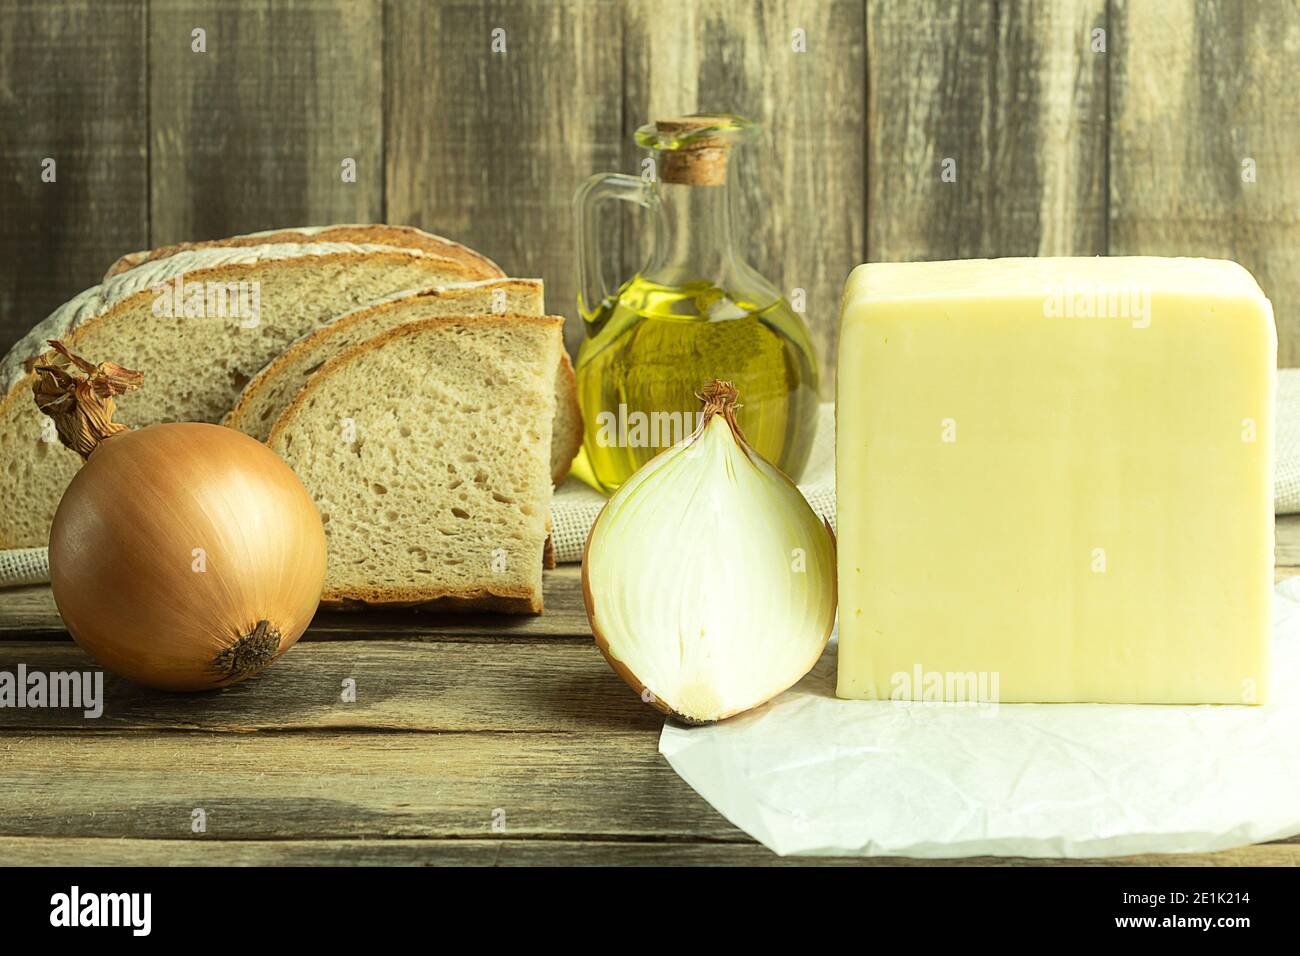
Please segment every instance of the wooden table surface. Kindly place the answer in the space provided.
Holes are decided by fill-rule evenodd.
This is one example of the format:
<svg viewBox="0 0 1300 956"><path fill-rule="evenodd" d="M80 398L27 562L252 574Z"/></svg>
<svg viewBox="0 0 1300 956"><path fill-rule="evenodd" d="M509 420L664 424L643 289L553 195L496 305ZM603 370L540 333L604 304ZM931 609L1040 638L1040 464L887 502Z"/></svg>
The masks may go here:
<svg viewBox="0 0 1300 956"><path fill-rule="evenodd" d="M582 605L577 566L547 572L546 615L535 619L434 617L416 612L321 615L298 646L260 677L224 691L198 695L162 695L106 675L104 714L95 721L69 710L0 708L0 863L15 864L900 864L911 860L780 859L744 835L695 794L656 751L662 720L616 677L592 644ZM70 670L94 666L63 631L47 587L0 590L0 669ZM1137 857L1104 862L1123 864L1299 864L1300 838L1206 855ZM1279 524L1279 578L1300 574L1300 525ZM1020 864L1039 861L979 859L953 863ZM355 680L355 703L342 700L347 680ZM206 832L191 831L197 809L206 821Z"/></svg>

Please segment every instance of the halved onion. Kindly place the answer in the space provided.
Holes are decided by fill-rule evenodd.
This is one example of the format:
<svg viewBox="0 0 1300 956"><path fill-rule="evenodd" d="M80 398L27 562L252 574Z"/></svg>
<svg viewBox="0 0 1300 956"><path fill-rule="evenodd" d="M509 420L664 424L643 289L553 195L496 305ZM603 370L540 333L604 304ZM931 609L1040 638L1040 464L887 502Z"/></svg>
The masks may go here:
<svg viewBox="0 0 1300 956"><path fill-rule="evenodd" d="M737 391L730 383L715 381L701 393L705 415L696 433L644 464L609 500L589 533L583 563L584 598L596 643L616 672L657 709L693 723L716 721L761 705L799 681L819 660L833 627L836 609L835 542L829 526L819 518L790 479L750 448L735 420Z"/></svg>

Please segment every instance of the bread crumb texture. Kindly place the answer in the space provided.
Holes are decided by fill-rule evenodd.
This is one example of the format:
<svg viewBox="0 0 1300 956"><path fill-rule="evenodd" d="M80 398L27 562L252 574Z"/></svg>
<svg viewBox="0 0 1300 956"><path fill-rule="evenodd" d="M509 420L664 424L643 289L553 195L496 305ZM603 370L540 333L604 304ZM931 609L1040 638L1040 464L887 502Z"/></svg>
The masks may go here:
<svg viewBox="0 0 1300 956"><path fill-rule="evenodd" d="M541 564L551 496L550 453L557 365L563 348L561 318L515 315L445 316L403 324L348 349L317 370L271 430L269 443L296 471L320 508L330 548L325 597L331 602L420 603L444 598L500 606L498 599L517 600L528 610L541 610Z"/></svg>

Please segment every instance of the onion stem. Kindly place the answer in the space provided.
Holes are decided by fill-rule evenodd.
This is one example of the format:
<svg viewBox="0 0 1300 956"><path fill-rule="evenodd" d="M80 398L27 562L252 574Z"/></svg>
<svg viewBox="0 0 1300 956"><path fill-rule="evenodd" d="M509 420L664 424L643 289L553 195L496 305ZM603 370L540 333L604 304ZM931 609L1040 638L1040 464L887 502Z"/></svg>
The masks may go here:
<svg viewBox="0 0 1300 956"><path fill-rule="evenodd" d="M114 397L139 387L143 380L143 373L109 362L96 365L72 353L60 340L52 339L47 341L53 350L42 355L37 361L34 370L38 375L33 387L36 404L54 423L61 442L85 460L108 437L129 430L127 426L113 421L115 406ZM70 371L72 366L86 374L82 378Z"/></svg>

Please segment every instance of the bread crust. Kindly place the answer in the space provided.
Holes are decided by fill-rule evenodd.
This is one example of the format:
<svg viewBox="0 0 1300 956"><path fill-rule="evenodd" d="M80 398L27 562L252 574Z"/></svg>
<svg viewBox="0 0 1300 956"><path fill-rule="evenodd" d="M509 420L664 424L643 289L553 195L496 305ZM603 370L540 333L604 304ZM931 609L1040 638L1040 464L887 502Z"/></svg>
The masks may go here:
<svg viewBox="0 0 1300 956"><path fill-rule="evenodd" d="M495 262L475 250L449 239L414 227L382 224L336 224L322 227L286 228L216 239L177 243L125 254L113 263L105 274L105 280L145 263L193 249L220 247L238 247L271 244L337 242L386 245L423 251L461 262L469 269L469 275L474 279L503 278L507 275Z"/></svg>
<svg viewBox="0 0 1300 956"><path fill-rule="evenodd" d="M417 608L434 612L466 613L497 612L518 615L522 614L539 615L543 613L543 595L500 593L483 590L464 590L454 593L448 592L432 598L423 596L415 589L393 589L389 591L374 589L351 589L346 593L327 589L321 597L321 606L329 610L348 611L360 611L368 609L388 609Z"/></svg>
<svg viewBox="0 0 1300 956"><path fill-rule="evenodd" d="M321 603L333 609L360 609L368 607L425 607L450 610L495 610L510 613L542 614L544 605L541 589L535 595L526 587L481 588L415 587L409 586L389 587L367 585L343 590L326 586ZM330 359L312 375L272 426L265 443L272 449L304 405L311 401L314 391L337 368L350 362L355 356L374 349L391 340L413 334L430 326L463 324L468 318L477 323L510 326L533 324L554 327L562 334L564 319L558 316L501 313L476 316L451 315L430 317L401 324L354 345Z"/></svg>
<svg viewBox="0 0 1300 956"><path fill-rule="evenodd" d="M564 465L553 472L553 483L557 486L568 476L573 462L583 445L584 433L584 422L578 396L575 371L567 351L562 351L560 367L557 374L563 376L567 384L565 388L557 393L562 394L569 409L569 414L576 427L562 438L564 451L562 458ZM554 444L558 440L553 433L552 440Z"/></svg>

